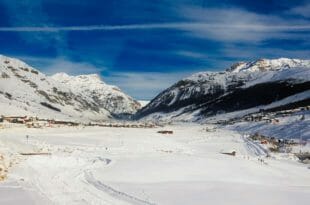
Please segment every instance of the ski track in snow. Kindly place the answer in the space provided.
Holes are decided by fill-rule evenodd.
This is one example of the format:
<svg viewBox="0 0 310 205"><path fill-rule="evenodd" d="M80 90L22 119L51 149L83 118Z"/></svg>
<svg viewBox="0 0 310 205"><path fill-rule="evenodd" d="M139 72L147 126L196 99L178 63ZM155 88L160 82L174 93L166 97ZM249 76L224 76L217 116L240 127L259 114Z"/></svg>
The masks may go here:
<svg viewBox="0 0 310 205"><path fill-rule="evenodd" d="M250 153L254 154L256 156L261 156L266 157L268 155L268 151L259 144L258 143L251 140L244 136L242 136L243 141L244 140L246 148L250 151Z"/></svg>
<svg viewBox="0 0 310 205"><path fill-rule="evenodd" d="M107 193L113 197L121 200L126 201L133 204L140 205L155 205L155 203L152 203L138 198L130 195L124 192L119 191L110 186L107 185L100 181L95 179L91 171L85 171L84 174L85 179L87 183L92 185L97 188L97 189L106 193Z"/></svg>

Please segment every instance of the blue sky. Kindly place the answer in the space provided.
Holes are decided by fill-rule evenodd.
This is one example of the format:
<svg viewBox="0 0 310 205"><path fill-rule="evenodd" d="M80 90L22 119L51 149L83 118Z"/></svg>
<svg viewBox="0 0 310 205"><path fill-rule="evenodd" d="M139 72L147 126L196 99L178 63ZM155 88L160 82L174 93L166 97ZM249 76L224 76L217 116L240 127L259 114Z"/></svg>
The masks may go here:
<svg viewBox="0 0 310 205"><path fill-rule="evenodd" d="M150 99L162 90L178 80L194 72L203 71L223 70L236 61L247 61L262 58L273 58L284 57L309 59L310 53L310 0L259 0L255 1L243 0L224 0L220 1L196 0L46 0L0 0L0 32L1 54L19 58L46 73L51 74L62 71L74 75L81 74L96 73L100 74L105 82L116 85L132 96L138 99Z"/></svg>

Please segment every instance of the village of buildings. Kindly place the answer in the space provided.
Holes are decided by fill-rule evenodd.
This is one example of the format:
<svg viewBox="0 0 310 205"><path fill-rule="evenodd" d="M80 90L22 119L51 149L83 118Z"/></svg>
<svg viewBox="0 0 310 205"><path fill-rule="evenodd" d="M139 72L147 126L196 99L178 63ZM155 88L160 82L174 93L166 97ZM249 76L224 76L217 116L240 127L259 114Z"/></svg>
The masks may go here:
<svg viewBox="0 0 310 205"><path fill-rule="evenodd" d="M29 116L0 116L0 129L6 128L10 128L10 127L19 125L21 126L25 126L28 128L43 128L48 127L53 128L67 126L84 126L82 127L89 126L109 127L122 128L120 127L129 128L153 128L157 126L156 124L152 123L139 123L117 122L95 122L83 123L74 121L66 120L48 119Z"/></svg>

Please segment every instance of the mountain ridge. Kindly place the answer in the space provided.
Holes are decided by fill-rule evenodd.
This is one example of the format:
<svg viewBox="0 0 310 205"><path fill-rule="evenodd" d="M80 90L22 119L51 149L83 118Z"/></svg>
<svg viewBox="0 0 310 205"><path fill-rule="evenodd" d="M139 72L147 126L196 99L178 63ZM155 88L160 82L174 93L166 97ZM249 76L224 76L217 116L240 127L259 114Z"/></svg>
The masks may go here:
<svg viewBox="0 0 310 205"><path fill-rule="evenodd" d="M243 109L248 109L252 106L266 105L269 103L279 100L297 92L301 92L309 89L308 84L310 77L310 60L280 58L278 59L261 59L246 63L238 63L233 65L224 71L216 72L202 72L196 73L177 82L159 94L146 106L137 112L136 119L146 118L151 119L153 114L155 119L160 118L166 114L168 116L175 112L177 116L184 115L184 118L188 119L188 116L195 112L197 114L189 121L193 121L220 113L224 113L238 110L237 106ZM249 98L243 100L243 104L238 102L237 95L241 97L245 97ZM257 92L258 95L252 94L250 90ZM225 107L222 101L229 102ZM277 88L277 92L272 92L273 88ZM236 107L235 110L228 109L231 107ZM289 92L285 92L286 88ZM171 119L175 117L171 116Z"/></svg>
<svg viewBox="0 0 310 205"><path fill-rule="evenodd" d="M83 75L71 76L67 74L61 73L57 73L53 75L52 74L51 78L60 83L70 88L70 89L74 89L76 93L84 94L89 100L95 101L102 107L106 109L114 115L131 114L135 113L141 106L139 102L135 100L121 91L121 89L113 85L109 85L102 81L99 75L97 74Z"/></svg>

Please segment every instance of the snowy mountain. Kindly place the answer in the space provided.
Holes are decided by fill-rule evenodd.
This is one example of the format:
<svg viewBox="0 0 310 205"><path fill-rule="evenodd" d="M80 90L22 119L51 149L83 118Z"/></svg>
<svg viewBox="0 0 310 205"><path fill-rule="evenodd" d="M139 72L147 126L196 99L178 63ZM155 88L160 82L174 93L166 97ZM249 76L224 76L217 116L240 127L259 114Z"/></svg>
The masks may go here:
<svg viewBox="0 0 310 205"><path fill-rule="evenodd" d="M37 116L47 118L65 119L86 120L106 120L113 117L114 114L127 113L133 113L140 107L138 103L123 93L117 88L101 82L99 77L94 75L71 77L64 74L58 74L52 77L47 76L30 66L20 60L0 55L0 115L19 115Z"/></svg>
<svg viewBox="0 0 310 205"><path fill-rule="evenodd" d="M97 74L85 75L74 76L70 76L64 73L58 73L54 75L53 74L52 79L59 82L65 86L70 88L72 90L77 94L82 95L89 101L91 101L97 104L101 107L104 108L114 115L128 114L132 114L136 112L140 107L140 103L136 101L129 96L123 93L118 87L110 85L105 84L100 78Z"/></svg>
<svg viewBox="0 0 310 205"><path fill-rule="evenodd" d="M144 100L138 100L138 101L141 105L141 107L145 107L150 101Z"/></svg>
<svg viewBox="0 0 310 205"><path fill-rule="evenodd" d="M283 100L284 105L292 102L285 99L291 96L294 101L294 102L303 101L309 101L310 95L309 91L310 87L310 60L305 60L281 58L272 60L264 59L246 63L240 62L235 64L225 71L221 72L200 72L181 80L155 97L147 106L143 108L136 114L136 118L178 120L195 121L204 119L211 116L249 109L261 106L265 106ZM295 95L299 98L292 97Z"/></svg>

